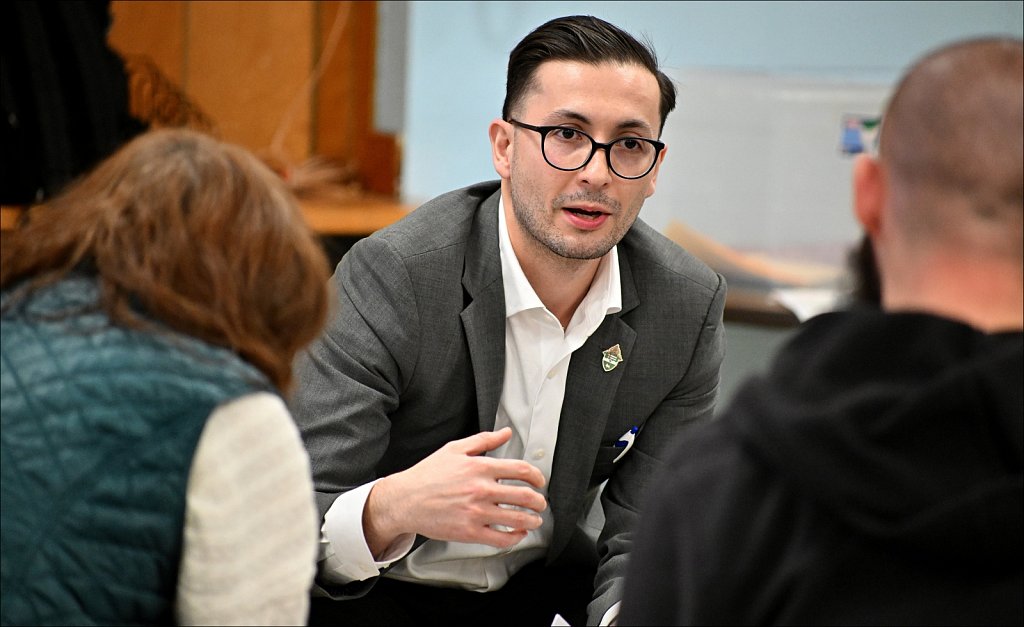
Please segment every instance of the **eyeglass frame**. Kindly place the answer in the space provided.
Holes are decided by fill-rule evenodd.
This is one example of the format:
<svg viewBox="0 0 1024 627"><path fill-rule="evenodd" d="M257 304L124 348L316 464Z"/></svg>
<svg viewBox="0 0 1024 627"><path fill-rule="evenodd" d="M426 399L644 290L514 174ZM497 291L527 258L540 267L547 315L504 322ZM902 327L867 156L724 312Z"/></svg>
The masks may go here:
<svg viewBox="0 0 1024 627"><path fill-rule="evenodd" d="M618 138L606 143L599 142L587 133L577 128L562 125L536 126L524 123L513 118L509 118L505 121L514 126L537 132L541 137L541 151L545 161L550 166L561 171L575 171L585 168L590 162L598 149L604 149L606 157L606 162L610 172L623 179L630 180L637 180L645 177L654 169L657 164L659 154L665 147L665 143L658 140L642 137L627 136ZM544 148L544 144L549 133L560 129L569 130L578 133L589 139L592 145L590 153L580 166L573 168L565 168L553 164L547 156ZM653 145L655 149L654 156L650 166L643 174L636 176L625 176L616 171L611 162L611 155L610 151L613 145L626 140L642 141Z"/></svg>

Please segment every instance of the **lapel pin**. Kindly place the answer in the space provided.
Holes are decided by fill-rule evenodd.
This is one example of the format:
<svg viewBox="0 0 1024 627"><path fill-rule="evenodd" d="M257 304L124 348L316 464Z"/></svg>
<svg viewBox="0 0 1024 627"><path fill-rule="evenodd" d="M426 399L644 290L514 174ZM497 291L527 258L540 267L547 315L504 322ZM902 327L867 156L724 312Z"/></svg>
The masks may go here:
<svg viewBox="0 0 1024 627"><path fill-rule="evenodd" d="M602 366L605 372L609 372L618 366L622 362L624 361L621 351L620 346L617 344L603 351Z"/></svg>

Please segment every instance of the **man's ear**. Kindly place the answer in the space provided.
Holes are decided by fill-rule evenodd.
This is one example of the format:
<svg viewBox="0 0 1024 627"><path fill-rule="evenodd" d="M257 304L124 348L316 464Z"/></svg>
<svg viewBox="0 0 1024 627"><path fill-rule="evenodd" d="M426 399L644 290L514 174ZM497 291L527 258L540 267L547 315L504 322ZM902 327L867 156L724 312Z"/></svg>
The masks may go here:
<svg viewBox="0 0 1024 627"><path fill-rule="evenodd" d="M510 178L510 152L512 128L510 124L500 119L494 119L489 126L489 134L492 150L492 160L495 169L500 178L506 180Z"/></svg>
<svg viewBox="0 0 1024 627"><path fill-rule="evenodd" d="M874 158L866 154L862 154L857 156L853 166L853 202L855 217L870 237L876 237L881 224L886 194L885 185L885 173L880 163Z"/></svg>

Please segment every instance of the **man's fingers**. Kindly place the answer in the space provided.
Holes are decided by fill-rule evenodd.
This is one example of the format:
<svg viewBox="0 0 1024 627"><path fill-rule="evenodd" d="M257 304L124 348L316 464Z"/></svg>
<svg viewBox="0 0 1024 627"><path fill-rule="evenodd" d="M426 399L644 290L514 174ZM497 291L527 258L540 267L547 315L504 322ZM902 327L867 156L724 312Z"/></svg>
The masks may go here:
<svg viewBox="0 0 1024 627"><path fill-rule="evenodd" d="M529 487L522 486L506 485L499 484L494 491L493 502L527 509L538 513L546 509L547 505L546 498Z"/></svg>
<svg viewBox="0 0 1024 627"><path fill-rule="evenodd" d="M539 489L545 485L545 479L542 472L537 468L527 462L521 460L501 459L487 459L488 463L491 463L496 479L500 480L521 481Z"/></svg>
<svg viewBox="0 0 1024 627"><path fill-rule="evenodd" d="M536 513L515 508L500 507L489 513L489 521L486 526L478 530L478 537L472 541L488 544L496 547L507 548L513 546L525 538L529 531L539 528L543 523L543 519Z"/></svg>
<svg viewBox="0 0 1024 627"><path fill-rule="evenodd" d="M523 460L517 460L493 458L480 458L480 463L485 464L489 469L490 474L497 480L512 480L524 482L537 488L542 488L546 482L544 477L540 470ZM451 442L447 445L452 451L470 456L479 456L489 451L496 449L506 443L511 438L512 432L511 428L506 427L497 431L489 432L481 432L472 436Z"/></svg>
<svg viewBox="0 0 1024 627"><path fill-rule="evenodd" d="M511 438L512 432L510 427L506 427L496 431L485 431L450 443L456 451L469 455L480 455L489 451L497 448L504 444Z"/></svg>
<svg viewBox="0 0 1024 627"><path fill-rule="evenodd" d="M527 531L523 530L503 531L496 530L489 527L485 527L470 541L475 543L484 544L498 548L510 548L516 545L526 537Z"/></svg>
<svg viewBox="0 0 1024 627"><path fill-rule="evenodd" d="M489 524L502 526L506 530L511 529L528 531L539 528L543 523L543 518L533 511L527 510L520 508L512 508L499 506L497 511L491 513Z"/></svg>

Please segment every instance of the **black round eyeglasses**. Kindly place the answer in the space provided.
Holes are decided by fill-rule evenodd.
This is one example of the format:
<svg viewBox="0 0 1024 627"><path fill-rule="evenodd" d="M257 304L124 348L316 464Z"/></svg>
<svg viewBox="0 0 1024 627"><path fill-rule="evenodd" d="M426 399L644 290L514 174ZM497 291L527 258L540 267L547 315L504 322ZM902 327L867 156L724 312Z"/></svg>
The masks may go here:
<svg viewBox="0 0 1024 627"><path fill-rule="evenodd" d="M534 126L511 118L506 121L515 126L536 132L541 135L541 150L546 162L557 170L568 171L580 170L588 164L598 149L604 149L609 169L619 177L632 180L644 177L654 168L659 153L666 146L662 141L639 137L621 137L606 143L598 142L581 130L564 126Z"/></svg>

